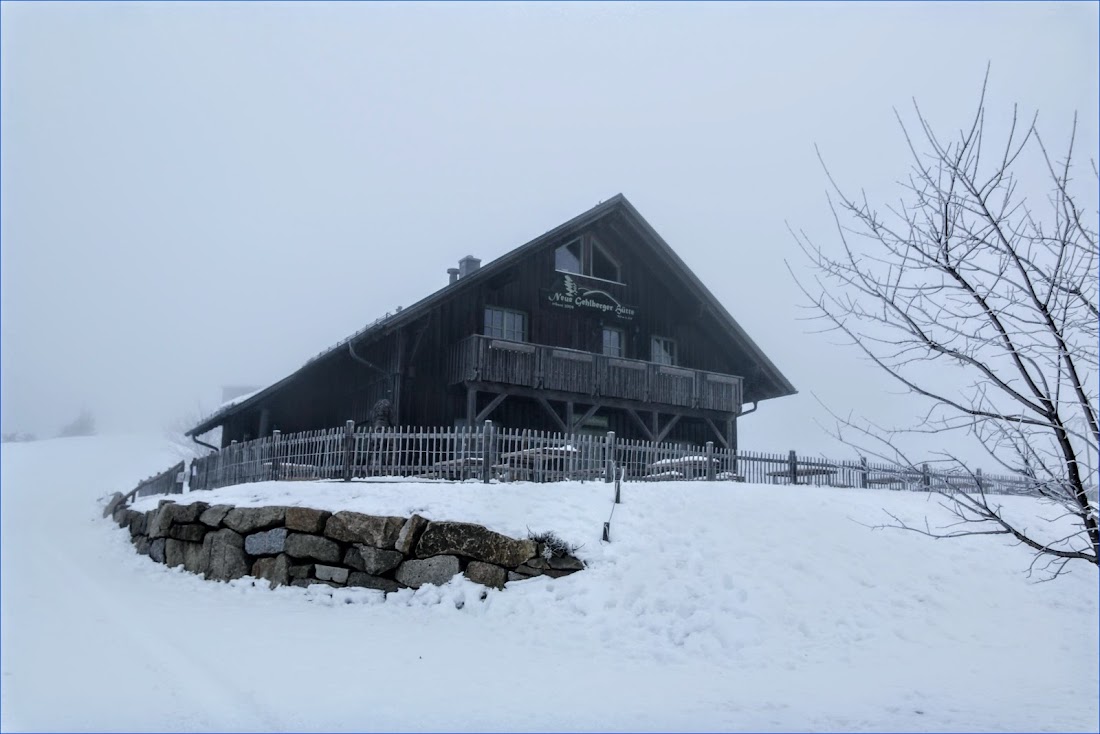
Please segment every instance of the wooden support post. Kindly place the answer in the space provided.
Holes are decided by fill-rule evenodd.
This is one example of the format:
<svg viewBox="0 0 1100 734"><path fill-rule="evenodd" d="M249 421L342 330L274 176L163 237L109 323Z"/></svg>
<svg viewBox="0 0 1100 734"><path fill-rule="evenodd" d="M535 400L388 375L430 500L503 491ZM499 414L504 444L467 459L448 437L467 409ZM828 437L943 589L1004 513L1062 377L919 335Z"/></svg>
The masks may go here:
<svg viewBox="0 0 1100 734"><path fill-rule="evenodd" d="M267 436L270 425L270 411L267 407L261 410L258 429L257 438L263 438Z"/></svg>
<svg viewBox="0 0 1100 734"><path fill-rule="evenodd" d="M651 435L654 442L658 442L659 428L659 413L656 411L651 411Z"/></svg>
<svg viewBox="0 0 1100 734"><path fill-rule="evenodd" d="M921 469L921 484L926 490L930 489L930 474L929 469L927 463L923 463Z"/></svg>
<svg viewBox="0 0 1100 734"><path fill-rule="evenodd" d="M621 489L621 474L618 472L616 472L614 481L615 487L615 493L614 504L620 504L621 502L620 487Z"/></svg>
<svg viewBox="0 0 1100 734"><path fill-rule="evenodd" d="M500 393L492 399L488 405L478 413L475 419L475 423L479 423L485 420L490 413L497 407L508 397L508 393Z"/></svg>
<svg viewBox="0 0 1100 734"><path fill-rule="evenodd" d="M798 484L797 465L797 458L795 450L790 450L788 458L788 471L790 484L794 485Z"/></svg>
<svg viewBox="0 0 1100 734"><path fill-rule="evenodd" d="M603 528L602 541L606 542L610 542L609 532L610 528L610 522L603 522Z"/></svg>
<svg viewBox="0 0 1100 734"><path fill-rule="evenodd" d="M714 422L710 417L704 416L705 423L710 427L718 441L723 448L729 449L730 447L727 441L727 437L720 431Z"/></svg>
<svg viewBox="0 0 1100 734"><path fill-rule="evenodd" d="M868 488L869 484L868 477L869 472L868 469L868 463L865 456L860 456L860 488Z"/></svg>
<svg viewBox="0 0 1100 734"><path fill-rule="evenodd" d="M566 418L565 423L567 428L566 432L571 434L575 429L574 414L574 405L573 401L566 401Z"/></svg>
<svg viewBox="0 0 1100 734"><path fill-rule="evenodd" d="M706 477L708 481L715 481L716 475L713 456L714 448L714 441L706 441Z"/></svg>
<svg viewBox="0 0 1100 734"><path fill-rule="evenodd" d="M977 486L979 493L984 493L984 488L983 483L982 472L981 468L977 468L975 472L975 478Z"/></svg>
<svg viewBox="0 0 1100 734"><path fill-rule="evenodd" d="M612 482L614 477L616 435L614 431L609 431L606 436L606 441L605 448L606 452L605 459L605 482L608 483Z"/></svg>
<svg viewBox="0 0 1100 734"><path fill-rule="evenodd" d="M343 481L350 482L352 478L353 461L354 453L354 421L349 419L345 424L344 446L343 467Z"/></svg>
<svg viewBox="0 0 1100 734"><path fill-rule="evenodd" d="M638 425L648 440L653 441L654 439L654 435L649 428L634 409L630 408L625 408L627 413Z"/></svg>
<svg viewBox="0 0 1100 734"><path fill-rule="evenodd" d="M601 407L601 403L595 403L578 419L574 420L573 429L578 427L594 415L597 410Z"/></svg>
<svg viewBox="0 0 1100 734"><path fill-rule="evenodd" d="M737 438L736 417L726 420L727 444L727 448L730 452L732 459L730 465L730 469L736 477L740 475L739 467Z"/></svg>
<svg viewBox="0 0 1100 734"><path fill-rule="evenodd" d="M471 430L476 421L477 389L472 387L467 387L466 423L467 428Z"/></svg>
<svg viewBox="0 0 1100 734"><path fill-rule="evenodd" d="M276 481L279 479L279 459L278 452L280 444L281 430L275 429L272 434L273 440L272 467L272 479Z"/></svg>
<svg viewBox="0 0 1100 734"><path fill-rule="evenodd" d="M492 465L495 463L493 459L493 424L491 420L486 420L483 426L482 439L483 444L482 457L482 479L483 483L489 483L492 472Z"/></svg>
<svg viewBox="0 0 1100 734"><path fill-rule="evenodd" d="M562 433L569 433L565 425L565 424L557 413L545 398L540 396L535 398L553 419L560 429Z"/></svg>
<svg viewBox="0 0 1100 734"><path fill-rule="evenodd" d="M672 416L663 429L661 429L656 438L657 443L663 441L667 435L680 419L681 415L677 414Z"/></svg>

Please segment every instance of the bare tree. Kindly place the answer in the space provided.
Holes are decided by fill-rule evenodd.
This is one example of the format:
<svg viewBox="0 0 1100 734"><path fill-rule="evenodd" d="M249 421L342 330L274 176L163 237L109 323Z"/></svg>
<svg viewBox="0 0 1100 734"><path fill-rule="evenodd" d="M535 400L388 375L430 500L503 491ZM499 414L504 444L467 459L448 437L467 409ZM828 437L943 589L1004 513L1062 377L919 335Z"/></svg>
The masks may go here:
<svg viewBox="0 0 1100 734"><path fill-rule="evenodd" d="M912 157L899 202L876 210L863 193L857 198L843 193L826 167L839 242L831 254L801 232L792 232L816 272L812 283L798 282L826 330L839 332L903 387L926 402L926 412L908 429L886 429L867 421L838 418L838 434L871 453L914 467L900 446L899 433L964 431L977 439L994 461L1023 478L1032 491L1059 508L1057 522L1068 533L1024 526L983 490L979 477L945 451L942 459L955 462L970 489L962 493L944 485L941 502L956 520L945 528L913 527L895 518L892 525L938 537L1008 535L1036 552L1031 569L1055 578L1075 559L1097 565L1100 542L1091 456L1100 440L1097 424L1098 335L1098 251L1095 219L1079 205L1074 163L1076 120L1063 150L1055 152L1041 138L1035 118L1019 120L1015 107L996 143L986 116L986 83L970 125L949 137L938 136L914 100L915 124L908 125L894 110ZM951 375L965 378L956 386L946 387L940 365L953 365ZM1046 192L1042 201L1029 200L1030 186ZM1096 184L1097 168L1093 161L1086 181Z"/></svg>
<svg viewBox="0 0 1100 734"><path fill-rule="evenodd" d="M210 454L211 449L204 445L198 443L187 436L186 432L210 415L211 411L206 409L197 401L193 408L177 416L163 427L163 435L172 445L174 451L179 459L189 460ZM220 443L221 428L217 427L209 434L204 437L206 443L212 442L216 446Z"/></svg>
<svg viewBox="0 0 1100 734"><path fill-rule="evenodd" d="M58 437L82 437L95 435L95 420L93 415L88 409L82 409L79 415L71 422L62 427L58 433Z"/></svg>

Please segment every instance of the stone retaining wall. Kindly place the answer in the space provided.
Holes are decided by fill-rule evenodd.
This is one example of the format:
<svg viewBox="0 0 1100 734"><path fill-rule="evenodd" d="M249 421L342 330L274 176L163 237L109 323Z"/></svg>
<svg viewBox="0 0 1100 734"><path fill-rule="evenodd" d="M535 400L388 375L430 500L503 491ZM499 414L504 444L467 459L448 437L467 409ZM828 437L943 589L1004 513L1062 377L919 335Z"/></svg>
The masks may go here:
<svg viewBox="0 0 1100 734"><path fill-rule="evenodd" d="M501 589L507 583L544 575L558 578L584 568L583 562L569 554L558 554L534 540L516 540L471 523L428 520L415 514L410 517L374 516L347 511L333 513L309 508L276 506L247 508L202 503L180 504L163 499L156 509L140 513L118 503L109 512L120 527L128 528L137 551L171 567L179 566L212 580L229 580L249 575L268 580L272 588L279 585L308 586L313 584L370 588L389 592L430 584L441 585L459 573L483 585Z"/></svg>

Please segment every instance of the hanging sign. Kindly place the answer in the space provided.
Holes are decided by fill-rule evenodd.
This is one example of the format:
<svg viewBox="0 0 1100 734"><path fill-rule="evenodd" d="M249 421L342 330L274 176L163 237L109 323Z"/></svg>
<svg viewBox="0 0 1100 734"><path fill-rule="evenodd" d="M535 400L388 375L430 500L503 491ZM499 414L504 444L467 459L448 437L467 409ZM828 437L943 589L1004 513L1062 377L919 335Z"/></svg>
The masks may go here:
<svg viewBox="0 0 1100 734"><path fill-rule="evenodd" d="M556 280L549 290L544 291L548 302L552 306L568 310L578 310L616 317L625 321L632 321L635 315L635 309L624 305L613 296L605 291L599 290L590 290L578 285L570 275L565 275Z"/></svg>

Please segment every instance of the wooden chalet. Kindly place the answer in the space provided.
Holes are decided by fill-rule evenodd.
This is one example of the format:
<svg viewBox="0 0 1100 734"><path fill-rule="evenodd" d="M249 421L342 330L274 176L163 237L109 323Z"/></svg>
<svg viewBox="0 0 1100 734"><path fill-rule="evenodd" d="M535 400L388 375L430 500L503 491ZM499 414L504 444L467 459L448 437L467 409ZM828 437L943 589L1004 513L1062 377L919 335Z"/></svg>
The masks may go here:
<svg viewBox="0 0 1100 734"><path fill-rule="evenodd" d="M490 419L498 426L576 433L616 432L619 437L737 448L737 420L748 404L795 393L795 389L697 277L622 195L618 195L484 266L469 256L448 272L450 283L426 298L363 329L278 382L219 410L187 432L195 439L221 425L221 445L267 436L277 428L284 434L343 425L348 419L369 426L386 399L392 424L404 426L474 425Z"/></svg>

